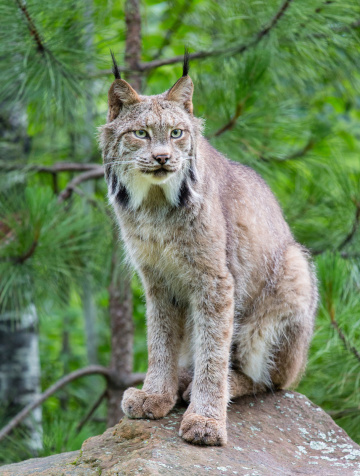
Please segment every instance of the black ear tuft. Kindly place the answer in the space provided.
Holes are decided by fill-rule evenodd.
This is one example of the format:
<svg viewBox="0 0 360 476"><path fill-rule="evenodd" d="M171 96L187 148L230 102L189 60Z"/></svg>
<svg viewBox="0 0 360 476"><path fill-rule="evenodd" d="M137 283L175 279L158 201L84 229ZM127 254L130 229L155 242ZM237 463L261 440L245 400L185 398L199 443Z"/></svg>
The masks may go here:
<svg viewBox="0 0 360 476"><path fill-rule="evenodd" d="M187 48L185 47L184 55L183 66L183 77L187 76L189 71L189 52Z"/></svg>
<svg viewBox="0 0 360 476"><path fill-rule="evenodd" d="M112 67L112 71L114 75L115 79L121 79L121 75L119 70L118 65L115 58L114 54L110 48L110 51L112 59L113 64Z"/></svg>

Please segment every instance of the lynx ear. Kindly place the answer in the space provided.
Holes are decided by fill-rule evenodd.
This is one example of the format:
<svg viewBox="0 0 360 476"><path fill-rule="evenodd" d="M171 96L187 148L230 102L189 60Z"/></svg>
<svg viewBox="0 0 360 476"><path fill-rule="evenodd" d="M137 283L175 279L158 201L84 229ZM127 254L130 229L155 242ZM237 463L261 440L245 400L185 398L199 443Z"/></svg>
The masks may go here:
<svg viewBox="0 0 360 476"><path fill-rule="evenodd" d="M192 97L194 88L193 83L191 79L188 75L189 69L189 62L190 56L187 48L185 48L183 64L183 75L166 94L166 99L170 101L174 101L180 103L185 110L191 114L193 113Z"/></svg>
<svg viewBox="0 0 360 476"><path fill-rule="evenodd" d="M187 75L182 77L181 77L167 93L166 99L170 101L174 101L180 103L185 110L191 114L193 113L193 108L192 99L194 87L191 78Z"/></svg>
<svg viewBox="0 0 360 476"><path fill-rule="evenodd" d="M108 122L113 121L119 114L122 107L131 105L142 101L137 93L125 80L121 79L115 79L109 90L108 97L109 110L108 113Z"/></svg>

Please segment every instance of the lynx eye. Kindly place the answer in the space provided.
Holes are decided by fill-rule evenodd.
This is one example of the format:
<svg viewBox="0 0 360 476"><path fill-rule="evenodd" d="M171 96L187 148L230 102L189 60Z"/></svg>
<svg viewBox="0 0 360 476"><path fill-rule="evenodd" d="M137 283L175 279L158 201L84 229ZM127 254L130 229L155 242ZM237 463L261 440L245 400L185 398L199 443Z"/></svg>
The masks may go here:
<svg viewBox="0 0 360 476"><path fill-rule="evenodd" d="M148 137L149 137L147 132L144 130L136 130L138 131L134 131L135 136L138 138L144 139Z"/></svg>
<svg viewBox="0 0 360 476"><path fill-rule="evenodd" d="M171 131L171 137L174 138L180 138L182 136L183 132L183 131L179 129L175 129Z"/></svg>

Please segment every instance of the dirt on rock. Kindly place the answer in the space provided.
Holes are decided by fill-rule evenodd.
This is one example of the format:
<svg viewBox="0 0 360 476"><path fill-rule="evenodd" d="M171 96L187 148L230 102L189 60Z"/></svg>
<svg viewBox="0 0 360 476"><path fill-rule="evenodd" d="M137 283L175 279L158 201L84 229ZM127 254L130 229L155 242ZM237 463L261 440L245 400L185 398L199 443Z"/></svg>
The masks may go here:
<svg viewBox="0 0 360 476"><path fill-rule="evenodd" d="M360 476L360 447L321 409L300 394L288 390L251 397L244 397L228 406L228 444L224 447L201 447L188 444L177 435L184 408L178 407L162 420L131 420L125 417L116 426L105 431L103 435L90 438L83 443L81 450L43 458L32 459L19 463L0 467L0 476L52 476L73 475L79 476L176 475L180 476L205 475L275 476L286 475L322 475L326 476L345 475Z"/></svg>

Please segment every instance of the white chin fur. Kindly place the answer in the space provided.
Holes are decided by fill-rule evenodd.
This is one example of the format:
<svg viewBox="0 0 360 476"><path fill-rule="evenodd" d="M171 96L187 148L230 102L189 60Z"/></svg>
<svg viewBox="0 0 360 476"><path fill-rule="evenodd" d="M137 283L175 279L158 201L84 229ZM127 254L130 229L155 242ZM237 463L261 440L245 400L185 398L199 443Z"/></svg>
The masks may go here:
<svg viewBox="0 0 360 476"><path fill-rule="evenodd" d="M163 176L159 176L152 174L142 174L143 177L152 184L157 185L163 184L167 182L171 179L172 176L176 174L176 172L171 172L173 173L167 173L167 174Z"/></svg>
<svg viewBox="0 0 360 476"><path fill-rule="evenodd" d="M179 171L167 174L165 177L157 177L151 174L145 174L138 172L133 174L127 186L129 190L131 198L131 202L134 209L138 208L146 198L152 185L157 185L161 187L168 202L172 205L176 206L178 203L179 191L182 181L183 174Z"/></svg>

